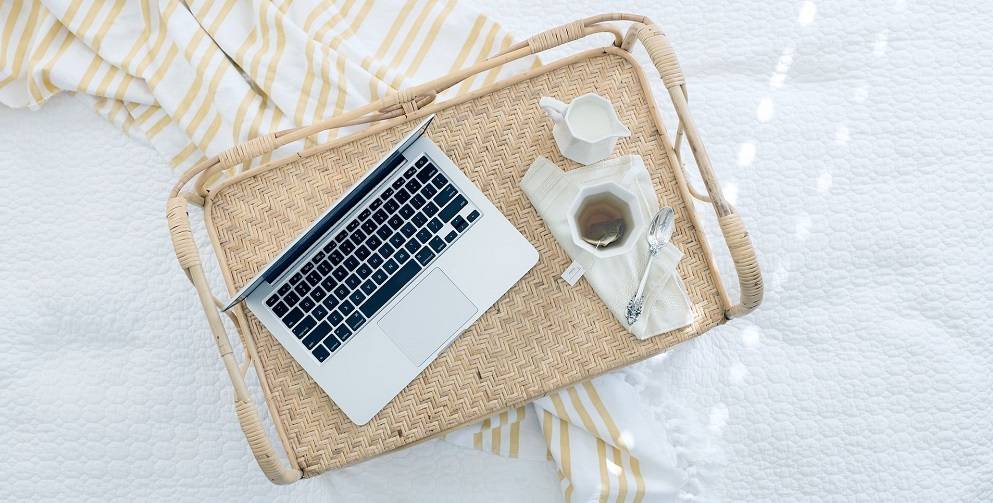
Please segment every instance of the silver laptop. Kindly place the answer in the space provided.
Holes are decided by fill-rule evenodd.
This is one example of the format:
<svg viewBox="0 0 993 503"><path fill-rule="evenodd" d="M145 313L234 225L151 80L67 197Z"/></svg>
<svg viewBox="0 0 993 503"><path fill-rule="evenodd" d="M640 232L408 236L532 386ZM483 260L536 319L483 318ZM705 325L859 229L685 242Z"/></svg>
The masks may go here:
<svg viewBox="0 0 993 503"><path fill-rule="evenodd" d="M535 264L539 254L454 163L424 134L434 116L430 116L416 128L237 294L224 310L244 300L254 314L353 422L364 425Z"/></svg>

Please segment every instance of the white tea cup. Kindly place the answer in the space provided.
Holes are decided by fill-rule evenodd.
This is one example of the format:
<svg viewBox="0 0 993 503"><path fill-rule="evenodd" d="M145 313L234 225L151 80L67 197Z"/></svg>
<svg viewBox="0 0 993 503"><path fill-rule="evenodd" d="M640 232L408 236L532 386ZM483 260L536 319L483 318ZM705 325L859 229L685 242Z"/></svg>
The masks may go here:
<svg viewBox="0 0 993 503"><path fill-rule="evenodd" d="M599 258L613 257L630 251L644 233L645 217L637 196L616 182L608 181L588 184L580 187L570 206L567 216L567 220L573 242L579 248ZM584 237L593 239L597 237L588 235L590 225L610 219L622 219L625 227L619 238L605 246L596 246L587 241Z"/></svg>

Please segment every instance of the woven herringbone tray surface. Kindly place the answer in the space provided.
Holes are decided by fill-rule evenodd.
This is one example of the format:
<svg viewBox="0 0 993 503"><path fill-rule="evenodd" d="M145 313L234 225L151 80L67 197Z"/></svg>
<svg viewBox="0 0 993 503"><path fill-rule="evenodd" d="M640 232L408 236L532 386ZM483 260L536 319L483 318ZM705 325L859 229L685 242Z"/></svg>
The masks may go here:
<svg viewBox="0 0 993 503"><path fill-rule="evenodd" d="M539 264L367 425L353 425L256 319L249 314L250 327L271 393L269 398L282 423L297 461L308 475L356 462L437 434L575 382L643 359L703 332L724 321L720 295L678 189L671 162L639 82L640 70L623 57L602 53L439 111L428 134L541 253ZM518 187L519 179L539 154L567 169L577 166L560 156L551 134L551 125L537 105L540 96L553 96L565 101L589 91L609 97L633 135L619 142L617 154L635 153L643 155L662 203L676 208L677 224L673 242L686 254L678 267L693 302L695 323L690 327L642 342L629 335L605 308L585 281L570 288L559 276L570 262ZM408 122L230 184L211 196L207 209L207 223L214 228L215 247L231 287L240 287L333 202L337 196L396 143L414 124Z"/></svg>

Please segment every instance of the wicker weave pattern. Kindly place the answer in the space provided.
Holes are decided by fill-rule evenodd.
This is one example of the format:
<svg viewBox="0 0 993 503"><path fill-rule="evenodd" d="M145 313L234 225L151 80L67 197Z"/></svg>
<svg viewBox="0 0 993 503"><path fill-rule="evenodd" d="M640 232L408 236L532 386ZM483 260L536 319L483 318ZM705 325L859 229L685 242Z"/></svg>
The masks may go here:
<svg viewBox="0 0 993 503"><path fill-rule="evenodd" d="M541 258L536 267L368 424L360 427L351 423L250 313L250 327L271 392L270 398L306 476L359 461L401 447L578 381L644 359L725 321L720 293L677 186L663 136L657 132L637 71L624 57L606 54L587 58L440 111L428 134L537 248ZM644 157L662 202L676 208L677 226L673 240L685 254L679 268L694 305L694 326L641 342L625 332L584 281L571 288L558 277L570 262L519 189L519 179L535 157L542 154L565 168L577 166L559 155L551 134L551 125L536 105L543 94L566 100L591 91L610 98L633 136L619 142L617 154L638 153ZM211 196L206 215L230 286L234 290L248 280L414 125L409 122L229 184Z"/></svg>

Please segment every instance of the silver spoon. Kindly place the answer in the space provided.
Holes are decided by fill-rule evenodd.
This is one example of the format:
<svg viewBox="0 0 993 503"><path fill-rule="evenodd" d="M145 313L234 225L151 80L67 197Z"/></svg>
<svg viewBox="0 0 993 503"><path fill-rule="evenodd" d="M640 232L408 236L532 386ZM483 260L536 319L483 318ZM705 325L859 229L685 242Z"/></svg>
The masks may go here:
<svg viewBox="0 0 993 503"><path fill-rule="evenodd" d="M637 291L627 304L626 315L626 320L629 325L633 325L641 315L644 301L644 291L651 266L654 259L664 245L668 243L673 233L674 227L674 210L669 207L662 207L651 221L646 237L649 248L649 257Z"/></svg>

